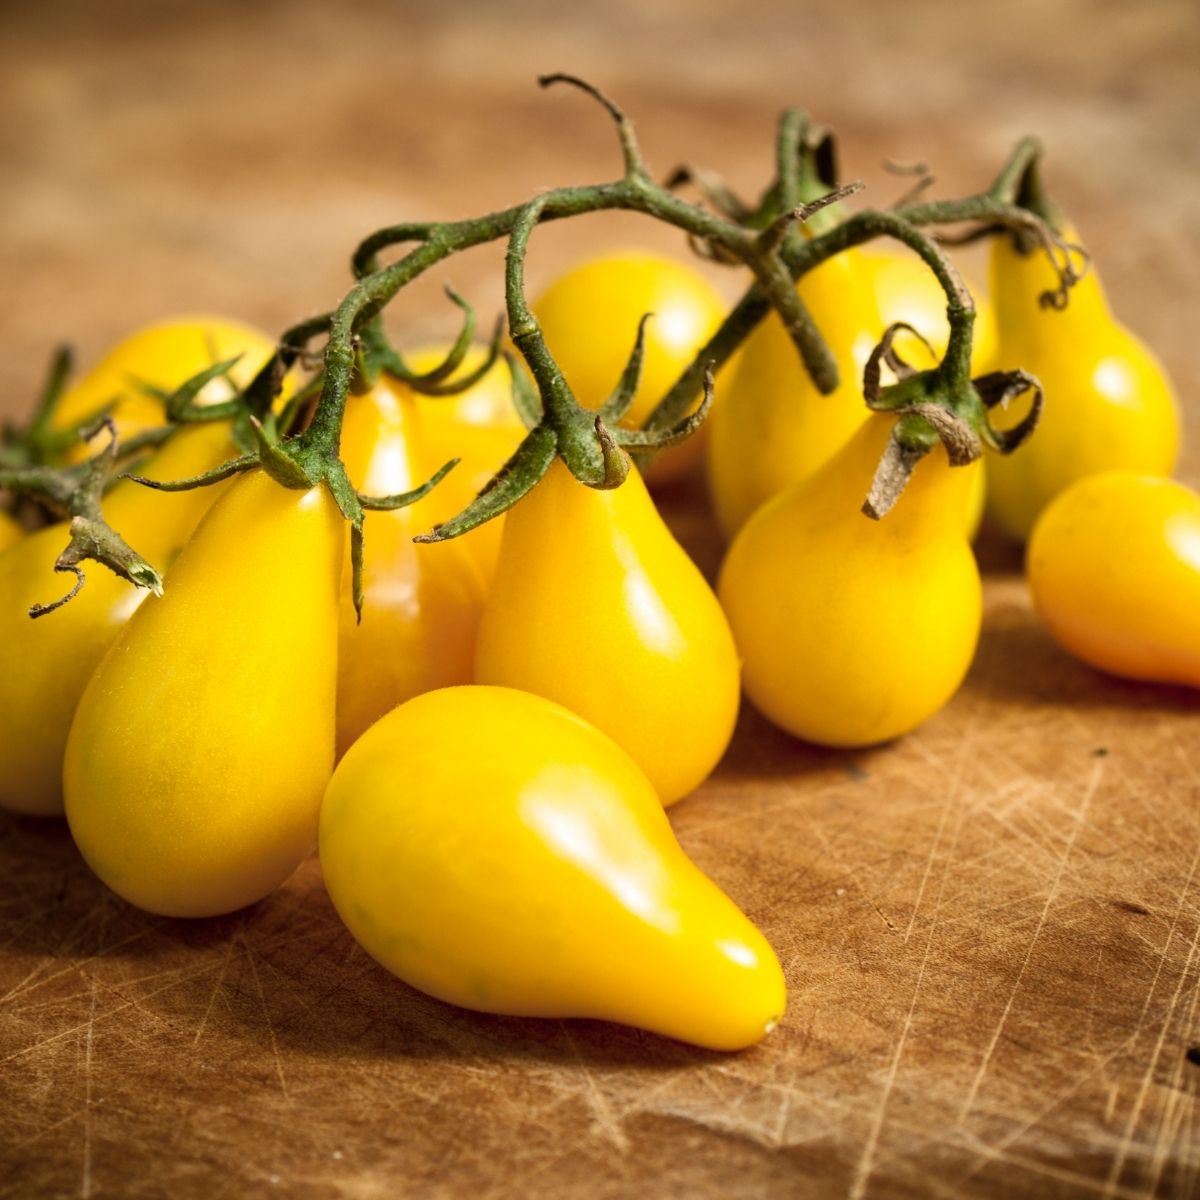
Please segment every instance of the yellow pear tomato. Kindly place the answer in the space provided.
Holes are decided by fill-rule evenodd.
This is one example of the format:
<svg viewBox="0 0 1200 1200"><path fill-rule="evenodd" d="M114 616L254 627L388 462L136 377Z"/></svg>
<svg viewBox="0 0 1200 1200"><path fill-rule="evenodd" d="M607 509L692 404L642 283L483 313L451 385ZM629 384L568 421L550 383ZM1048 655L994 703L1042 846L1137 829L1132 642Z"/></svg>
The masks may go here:
<svg viewBox="0 0 1200 1200"><path fill-rule="evenodd" d="M86 686L67 744L63 776L67 819L81 853L100 878L129 902L161 915L199 917L229 912L262 898L284 881L315 845L319 804L333 766L339 587L345 525L327 489L285 490L259 470L237 479L205 517L169 573L164 594L142 603Z"/></svg>
<svg viewBox="0 0 1200 1200"><path fill-rule="evenodd" d="M851 248L803 276L797 287L839 365L840 381L836 391L823 397L811 381L779 317L772 311L746 342L721 404L712 416L708 463L710 493L718 523L730 539L760 504L819 469L853 434L868 416L862 400L862 374L866 361L888 325L903 320L919 331L940 356L949 336L946 296L932 272L918 257L905 251ZM973 358L982 362L993 346L992 322L986 301L976 297L977 312ZM965 517L971 537L978 528L984 505L984 476L973 471L972 497ZM935 365L921 341L901 332L895 346L917 368Z"/></svg>
<svg viewBox="0 0 1200 1200"><path fill-rule="evenodd" d="M438 491L406 508L367 513L364 529L363 608L361 623L357 621L351 595L352 574L348 560L343 571L337 712L337 746L339 755L381 714L423 691L471 681L476 637L484 596L483 580L462 539L418 547L412 539L435 523L428 510L438 497ZM416 403L407 389L380 383L368 393L349 396L342 429L341 456L354 485L369 495L391 495L413 490L437 469L421 440Z"/></svg>
<svg viewBox="0 0 1200 1200"><path fill-rule="evenodd" d="M737 1050L761 1039L782 1017L786 998L782 971L767 941L725 895L683 854L647 777L612 740L572 713L540 697L504 688L460 687L425 694L388 714L364 735L339 764L321 810L320 853L324 878L334 905L359 943L390 972L439 999L485 1012L538 1017L588 1017L617 1021L717 1050Z"/></svg>
<svg viewBox="0 0 1200 1200"><path fill-rule="evenodd" d="M726 536L731 538L760 504L817 469L843 446L863 423L868 413L862 401L862 370L885 325L865 272L859 266L860 251L850 249L824 263L801 278L797 287L836 360L841 383L831 395L821 395L809 377L780 318L772 311L747 339L729 383L709 420L708 479L715 515Z"/></svg>
<svg viewBox="0 0 1200 1200"><path fill-rule="evenodd" d="M77 423L109 405L120 436L127 438L164 422L163 404L143 391L142 384L170 391L206 368L240 354L241 358L229 372L229 378L239 385L247 384L275 351L275 341L253 327L224 317L206 315L173 317L144 327L117 343L97 364L65 391L54 411L53 423L60 428ZM217 378L204 387L196 401L201 404L221 401L230 398L229 383ZM75 457L82 457L85 452L81 447Z"/></svg>
<svg viewBox="0 0 1200 1200"><path fill-rule="evenodd" d="M90 675L130 615L150 595L97 564L85 564L86 580L78 594L62 608L34 620L28 616L31 605L50 602L66 591L73 578L53 571L55 561L71 538L66 524L55 524L29 534L0 554L0 710L6 715L0 725L0 806L27 814L49 816L62 815L62 759L73 714ZM201 518L227 484L176 493L154 492L128 480L118 483L103 502L104 517L126 541L162 573L169 566ZM139 472L160 481L183 478L209 470L236 453L225 424L196 424L180 430Z"/></svg>
<svg viewBox="0 0 1200 1200"><path fill-rule="evenodd" d="M885 326L901 321L917 329L940 357L945 351L949 337L946 294L930 269L914 252L899 244L881 242L866 246L861 251L860 266L875 296ZM967 278L966 283L975 303L976 313L971 361L978 365L990 364L994 360L996 339L995 320L990 302L974 282ZM911 336L901 333L895 344L904 357L918 367L931 366L927 353Z"/></svg>
<svg viewBox="0 0 1200 1200"><path fill-rule="evenodd" d="M945 704L958 688L973 658L981 621L981 584L967 538L965 518L976 464L951 469L941 446L924 457L893 510L877 522L860 512L895 418L874 414L823 468L761 507L735 538L721 570L718 589L741 653L746 694L765 717L794 735L823 745L853 747L886 741L915 728Z"/></svg>
<svg viewBox="0 0 1200 1200"><path fill-rule="evenodd" d="M636 470L615 490L597 490L581 485L557 459L545 477L508 513L497 572L484 609L476 655L476 681L528 690L561 703L611 736L646 773L666 805L695 789L715 766L730 740L738 708L738 662L728 625L711 589L662 521Z"/></svg>
<svg viewBox="0 0 1200 1200"><path fill-rule="evenodd" d="M1044 252L1021 253L1009 236L996 237L992 243L991 288L997 323L996 369L1023 368L1038 378L1046 394L1043 413L1033 436L1013 454L989 463L988 513L1013 538L1025 540L1038 515L1057 493L1078 479L1113 468L1169 476L1178 457L1179 415L1169 379L1150 351L1112 316L1095 269L1070 290L1068 304L1061 310L1042 306L1039 296L1059 283Z"/></svg>
<svg viewBox="0 0 1200 1200"><path fill-rule="evenodd" d="M1125 470L1092 475L1063 489L1044 510L1035 525L1028 545L1027 574L1037 609L1054 638L1071 653L1098 669L1133 679L1200 686L1200 494L1178 482Z"/></svg>
<svg viewBox="0 0 1200 1200"><path fill-rule="evenodd" d="M532 307L548 346L580 404L589 409L599 408L615 389L634 345L641 316L653 313L645 329L645 349L639 387L622 425L638 428L721 323L729 307L706 279L686 264L660 254L639 250L606 254L576 266L555 280L538 298ZM687 474L703 457L703 426L694 437L657 455L646 476L654 484L666 484ZM718 404L723 390L723 380L717 387Z"/></svg>

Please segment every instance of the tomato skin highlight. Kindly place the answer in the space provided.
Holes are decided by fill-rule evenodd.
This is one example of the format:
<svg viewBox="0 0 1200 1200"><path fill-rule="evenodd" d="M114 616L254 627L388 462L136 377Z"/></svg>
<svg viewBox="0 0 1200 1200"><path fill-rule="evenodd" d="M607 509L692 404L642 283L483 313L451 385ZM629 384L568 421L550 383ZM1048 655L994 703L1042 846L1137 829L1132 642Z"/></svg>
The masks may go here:
<svg viewBox="0 0 1200 1200"><path fill-rule="evenodd" d="M344 566L340 615L337 747L339 757L372 722L390 709L424 691L472 681L476 636L484 600L484 580L461 538L433 545L415 545L412 539L435 523L429 511L439 493L435 492L407 508L368 513L364 524L363 609L361 624L354 611L349 555ZM351 480L359 490L371 495L395 495L419 486L435 471L422 439L421 414L408 390L381 384L369 392L348 397L340 451Z"/></svg>
<svg viewBox="0 0 1200 1200"><path fill-rule="evenodd" d="M262 898L284 881L315 845L318 807L333 764L339 581L344 524L327 489L286 490L258 470L238 479L203 520L168 575L164 595L141 604L89 682L72 723L64 764L65 813L80 851L103 881L133 904L160 915L198 917L227 913Z"/></svg>
<svg viewBox="0 0 1200 1200"><path fill-rule="evenodd" d="M1040 293L1057 286L1057 278L1041 251L1022 256L1007 236L993 239L991 270L998 339L994 369L1023 368L1039 378L1046 400L1039 423L1030 439L1012 454L989 462L988 514L1013 539L1025 541L1042 509L1064 488L1088 475L1115 469L1169 476L1177 462L1180 436L1178 407L1168 376L1149 349L1113 317L1095 268L1070 290L1067 306L1062 311L1039 304ZM1068 241L1076 240L1073 230L1065 230ZM1020 419L1015 411L1008 422Z"/></svg>
<svg viewBox="0 0 1200 1200"><path fill-rule="evenodd" d="M711 589L662 521L636 470L615 490L597 490L581 485L557 459L544 479L507 514L499 567L484 609L476 655L476 682L526 690L563 704L611 736L647 774L665 804L671 804L698 787L716 765L732 736L739 696L737 655L727 622Z"/></svg>
<svg viewBox="0 0 1200 1200"><path fill-rule="evenodd" d="M892 428L891 418L874 414L849 443L818 472L761 507L739 532L722 566L717 589L742 655L745 694L767 718L793 735L825 746L856 747L887 741L913 729L940 709L958 688L973 658L983 613L979 573L965 535L974 465L951 469L941 446L923 458L892 512L875 522L859 511Z"/></svg>
<svg viewBox="0 0 1200 1200"><path fill-rule="evenodd" d="M624 752L590 724L546 699L505 688L459 687L425 694L388 714L359 740L337 768L322 806L320 848L323 874L334 905L359 943L389 971L441 1000L486 1012L539 1017L589 1017L618 1021L713 1049L736 1050L760 1040L782 1016L786 991L778 960L761 934L680 849L649 781Z"/></svg>
<svg viewBox="0 0 1200 1200"><path fill-rule="evenodd" d="M1037 609L1051 635L1071 654L1100 670L1131 679L1200 687L1200 494L1175 481L1125 470L1095 474L1062 490L1040 515L1027 546L1027 575Z"/></svg>

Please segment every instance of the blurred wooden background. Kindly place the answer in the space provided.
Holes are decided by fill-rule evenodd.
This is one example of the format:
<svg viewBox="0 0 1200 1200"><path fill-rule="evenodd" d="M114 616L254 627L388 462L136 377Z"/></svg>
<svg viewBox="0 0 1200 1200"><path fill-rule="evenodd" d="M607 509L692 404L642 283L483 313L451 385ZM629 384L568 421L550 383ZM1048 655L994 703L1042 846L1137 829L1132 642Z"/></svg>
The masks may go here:
<svg viewBox="0 0 1200 1200"><path fill-rule="evenodd" d="M597 1024L505 1021L457 1012L404 989L355 948L328 906L313 862L273 899L226 920L186 925L152 919L117 902L85 871L61 826L0 816L0 1197L558 1196L1187 1197L1198 1195L1197 1020L1200 743L1194 694L1109 681L1068 660L1037 627L1010 554L987 579L988 618L978 660L959 698L917 734L867 755L826 754L789 741L747 711L727 763L672 819L686 848L765 927L787 969L793 999L785 1025L754 1052L722 1058ZM1015 0L999 3L656 0L411 3L7 2L0 23L0 414L16 413L31 399L52 346L69 338L87 361L127 330L173 311L224 311L275 330L334 303L346 289L348 252L367 230L402 219L481 213L555 184L612 177L619 164L609 121L578 94L537 90L536 73L564 69L592 78L628 107L657 171L684 159L717 168L748 192L765 180L777 110L799 103L841 132L845 176L865 178L871 203L890 201L904 184L880 170L883 157L930 162L945 195L982 187L1016 136L1035 131L1049 144L1049 182L1094 251L1115 305L1170 365L1191 428L1184 475L1200 483L1196 310L1200 297L1200 21L1194 1ZM535 286L576 255L632 240L678 249L677 236L634 217L603 217L537 232L529 272ZM500 308L500 253L492 248L447 269L484 316ZM453 315L432 281L405 301L396 328L418 340L453 328ZM718 551L702 515L675 506L686 541L710 567Z"/></svg>

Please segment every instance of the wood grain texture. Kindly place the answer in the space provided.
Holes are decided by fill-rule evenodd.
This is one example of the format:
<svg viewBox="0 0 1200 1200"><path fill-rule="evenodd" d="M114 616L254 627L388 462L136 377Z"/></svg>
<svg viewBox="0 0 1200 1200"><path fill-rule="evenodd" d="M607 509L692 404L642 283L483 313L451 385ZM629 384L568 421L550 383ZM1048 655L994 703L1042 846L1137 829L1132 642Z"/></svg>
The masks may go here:
<svg viewBox="0 0 1200 1200"><path fill-rule="evenodd" d="M512 1021L463 1013L410 991L372 963L337 922L312 861L269 901L224 920L185 924L148 917L115 900L84 868L62 825L0 816L0 1197L525 1197L1188 1197L1200 1194L1199 1067L1186 1056L1200 1041L1200 733L1195 693L1111 681L1071 661L1037 627L1010 550L985 542L987 617L978 658L961 694L922 730L894 745L853 756L803 747L745 711L730 755L706 787L671 812L684 847L760 923L782 957L792 992L787 1020L761 1047L735 1057L709 1054L601 1023ZM1052 181L1095 249L1118 309L1152 340L1176 376L1196 441L1195 316L1200 209L1195 203L1198 23L1191 3L790 4L620 3L575 12L562 4L93 6L52 3L5 9L0 65L0 410L12 414L32 394L50 346L69 334L89 356L131 326L173 310L226 310L274 328L331 303L344 288L347 251L361 232L397 218L478 212L559 182L599 178L617 169L610 129L575 96L538 94L529 76L556 67L593 75L630 107L659 170L685 158L717 166L748 190L761 180L777 108L800 101L843 131L848 174L866 176L876 203L897 187L875 165L884 155L931 160L947 193L981 184L1014 135L1036 129L1051 143ZM529 273L536 283L582 251L635 239L674 248L676 239L627 217L538 232ZM710 571L720 552L696 487L667 497L667 511L688 547ZM449 272L485 313L499 302L500 254L479 253ZM404 332L415 339L448 330L450 318L432 286L403 306ZM1183 473L1200 482L1194 449Z"/></svg>

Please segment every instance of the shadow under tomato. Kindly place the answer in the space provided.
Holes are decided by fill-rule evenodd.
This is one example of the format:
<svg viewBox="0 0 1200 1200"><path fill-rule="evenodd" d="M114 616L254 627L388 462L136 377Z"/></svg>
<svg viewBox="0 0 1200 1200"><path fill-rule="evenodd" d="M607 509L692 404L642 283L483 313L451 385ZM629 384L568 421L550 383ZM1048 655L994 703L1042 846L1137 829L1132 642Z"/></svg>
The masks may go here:
<svg viewBox="0 0 1200 1200"><path fill-rule="evenodd" d="M726 1056L614 1024L595 1020L523 1019L477 1013L438 1001L403 983L376 963L354 941L338 917L321 883L318 863L311 859L284 889L252 908L217 921L168 923L167 935L195 945L188 948L214 970L194 970L170 992L152 996L145 1004L175 1024L194 1028L206 1013L206 1036L239 1042L250 1056L262 1054L265 1048L349 1060L532 1061L549 1065L637 1066L641 1069L670 1069L716 1061ZM220 1011L213 1001L215 986L220 990Z"/></svg>
<svg viewBox="0 0 1200 1200"><path fill-rule="evenodd" d="M1131 681L1101 672L1076 659L1056 643L1030 609L1005 605L987 613L975 660L963 690L984 692L991 698L1024 707L1121 708L1170 714L1200 713L1200 690L1178 686Z"/></svg>
<svg viewBox="0 0 1200 1200"><path fill-rule="evenodd" d="M798 739L776 726L754 708L744 694L732 743L711 778L718 783L723 779L753 780L800 779L817 776L841 775L854 780L865 780L871 775L873 757L887 748L888 743L853 750L824 747Z"/></svg>

